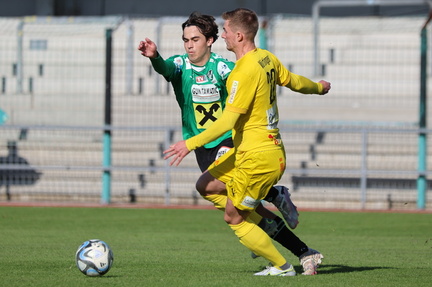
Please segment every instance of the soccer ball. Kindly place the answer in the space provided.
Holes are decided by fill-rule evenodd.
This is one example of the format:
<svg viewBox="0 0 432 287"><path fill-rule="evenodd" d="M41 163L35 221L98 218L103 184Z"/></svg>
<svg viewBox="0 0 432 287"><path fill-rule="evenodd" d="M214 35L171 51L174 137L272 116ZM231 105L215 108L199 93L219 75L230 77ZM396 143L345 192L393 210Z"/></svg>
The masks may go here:
<svg viewBox="0 0 432 287"><path fill-rule="evenodd" d="M76 264L79 270L84 274L88 276L101 276L107 273L110 269L113 263L114 258L113 253L108 244L101 240L97 239L94 239L86 241L80 245L76 253Z"/></svg>

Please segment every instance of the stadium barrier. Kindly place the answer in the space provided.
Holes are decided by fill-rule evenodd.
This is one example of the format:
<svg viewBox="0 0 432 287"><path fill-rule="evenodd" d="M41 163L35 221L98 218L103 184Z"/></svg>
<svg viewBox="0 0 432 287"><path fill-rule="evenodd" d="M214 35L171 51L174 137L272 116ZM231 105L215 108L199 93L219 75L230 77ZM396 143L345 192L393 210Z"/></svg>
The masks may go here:
<svg viewBox="0 0 432 287"><path fill-rule="evenodd" d="M103 202L103 173L110 173L109 202L121 203L210 204L199 197L194 187L199 172L193 155L189 155L179 168L172 168L161 158L161 151L171 143L180 139L180 115L169 84L152 70L150 63L136 50L139 40L148 37L155 40L163 57L183 52L181 33L183 18L61 17L27 17L23 18L0 18L0 107L7 115L7 121L0 126L0 201ZM275 15L270 18L267 32L268 46L292 71L317 80L323 78L332 82L333 90L327 96L300 96L280 87L279 107L281 116L281 129L286 147L288 160L287 171L281 182L292 190L294 200L302 207L360 209L365 208L386 209L390 208L417 209L418 196L415 183L420 174L430 178L430 172L418 172L418 138L420 133L430 136L430 129L418 129L418 116L420 81L420 31L425 17L366 17L322 18L320 22L321 56L322 76L314 76L313 22L309 17ZM112 30L111 125L104 125L106 105L106 31ZM107 130L111 132L110 164L104 166L104 134ZM213 46L214 51L233 61L233 57L220 38ZM431 155L425 154L426 166L432 165ZM430 196L425 196L426 208L430 208Z"/></svg>

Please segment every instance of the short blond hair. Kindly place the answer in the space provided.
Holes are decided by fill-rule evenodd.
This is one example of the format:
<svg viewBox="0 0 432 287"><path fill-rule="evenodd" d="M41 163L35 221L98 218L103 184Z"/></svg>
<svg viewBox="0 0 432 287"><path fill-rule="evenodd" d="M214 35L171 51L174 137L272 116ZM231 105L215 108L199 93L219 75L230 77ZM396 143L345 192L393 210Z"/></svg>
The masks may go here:
<svg viewBox="0 0 432 287"><path fill-rule="evenodd" d="M222 19L230 21L229 26L234 32L239 30L245 34L248 39L253 41L258 31L259 27L259 23L257 14L253 11L245 8L239 8L234 10L222 13Z"/></svg>

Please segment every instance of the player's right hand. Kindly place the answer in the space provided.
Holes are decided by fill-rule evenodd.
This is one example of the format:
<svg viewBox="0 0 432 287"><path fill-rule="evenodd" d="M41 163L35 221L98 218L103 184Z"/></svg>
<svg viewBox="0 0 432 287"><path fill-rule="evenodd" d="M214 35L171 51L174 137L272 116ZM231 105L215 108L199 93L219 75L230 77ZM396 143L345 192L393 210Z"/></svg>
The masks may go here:
<svg viewBox="0 0 432 287"><path fill-rule="evenodd" d="M140 41L138 48L138 50L140 50L142 55L150 58L154 58L157 57L157 47L155 43L148 38L144 38L146 39L144 41Z"/></svg>
<svg viewBox="0 0 432 287"><path fill-rule="evenodd" d="M162 153L165 155L164 158L165 160L169 158L173 158L172 159L170 163L170 166L174 166L172 165L178 166L184 157L190 153L190 152L186 145L186 141L182 140L172 145L166 150Z"/></svg>

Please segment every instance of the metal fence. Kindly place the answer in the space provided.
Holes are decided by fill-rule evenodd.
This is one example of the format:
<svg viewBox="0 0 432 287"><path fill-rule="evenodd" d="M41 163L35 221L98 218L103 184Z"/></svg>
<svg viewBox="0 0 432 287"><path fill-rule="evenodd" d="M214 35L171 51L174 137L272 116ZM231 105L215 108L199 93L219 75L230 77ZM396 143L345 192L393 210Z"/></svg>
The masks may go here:
<svg viewBox="0 0 432 287"><path fill-rule="evenodd" d="M0 18L0 107L7 115L7 120L0 128L0 201L100 202L104 188L104 174L110 174L110 201L118 203L209 204L199 197L194 187L199 172L193 155L188 156L179 168L170 168L161 156L161 151L172 142L180 139L180 113L168 83L153 71L148 60L142 57L136 48L140 39L148 37L156 41L163 57L183 52L181 37L182 18L31 18ZM431 166L431 157L428 153L419 158L418 143L419 135L430 136L430 130L418 128L420 77L420 30L425 17L357 18L324 18L320 20L321 76L314 75L313 22L311 18L282 15L275 15L269 19L266 44L292 71L317 80L324 78L332 82L332 92L325 96L298 96L286 89L280 89L281 129L286 147L288 160L287 171L281 182L290 188L294 199L300 207L338 208L417 209L419 204L431 209L430 196L418 192L418 179L430 177L430 171L419 171L419 162L423 160L427 166ZM106 106L107 30L112 30L111 125L104 124ZM222 40L218 40L213 47L214 51L233 60L233 55L226 51ZM104 136L108 130L111 136L109 165L103 164L106 155ZM425 180L431 190L430 181Z"/></svg>
<svg viewBox="0 0 432 287"><path fill-rule="evenodd" d="M293 197L302 208L381 209L417 209L419 197L417 185L420 176L431 177L431 172L419 172L417 166L419 160L416 146L420 130L413 128L388 128L285 125L281 129L287 151L287 170L280 183L290 187ZM102 128L4 126L1 133L17 140L1 144L2 149L7 148L8 154L0 158L1 181L1 200L20 201L100 202L102 190L102 173L108 169L102 166L103 157ZM112 176L111 202L118 203L132 202L174 204L206 204L195 191L194 184L199 174L193 155L188 156L179 168L169 167L160 152L174 140L178 140L180 131L175 128L143 128L112 128L113 142L112 149L113 165L108 168ZM428 198L424 193L423 202L429 209ZM432 161L432 157L427 156L428 167ZM429 179L427 190L431 190L432 186ZM430 130L421 132L431 134Z"/></svg>

